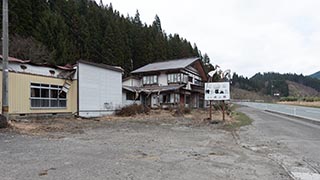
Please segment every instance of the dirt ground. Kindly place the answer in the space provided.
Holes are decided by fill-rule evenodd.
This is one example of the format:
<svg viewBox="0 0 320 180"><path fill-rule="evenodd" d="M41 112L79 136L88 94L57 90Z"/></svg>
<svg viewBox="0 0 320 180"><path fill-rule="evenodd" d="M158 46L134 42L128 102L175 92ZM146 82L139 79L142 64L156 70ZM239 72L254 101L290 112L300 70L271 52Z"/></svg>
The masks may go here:
<svg viewBox="0 0 320 180"><path fill-rule="evenodd" d="M209 116L208 112L197 110L189 114L181 116L174 116L174 112L157 110L159 111L151 111L149 115L139 115L132 117L120 117L110 116L93 119L49 119L29 121L12 121L10 132L0 132L0 168L0 173L3 180L20 179L68 179L172 179L261 179L290 179L285 170L277 163L259 152L255 152L239 144L238 130L225 130L223 123L213 124L205 119ZM222 115L218 112L214 112L213 120L219 121ZM227 116L226 124L236 121Z"/></svg>
<svg viewBox="0 0 320 180"><path fill-rule="evenodd" d="M221 112L217 111L212 111L212 122L209 121L209 112L202 110L193 110L192 113L176 115L176 111L160 110L153 110L146 114L139 114L134 116L126 117L117 116L113 115L96 118L71 118L37 119L10 120L11 131L23 134L38 135L52 135L57 132L64 134L72 133L70 134L83 133L89 129L103 128L105 126L111 123L122 122L142 122L147 121L151 123L160 124L165 122L173 124L179 124L187 126L204 126L212 124L219 124L219 128L223 126L222 124L229 124L235 122L236 120L226 114L224 123L222 123L222 116Z"/></svg>

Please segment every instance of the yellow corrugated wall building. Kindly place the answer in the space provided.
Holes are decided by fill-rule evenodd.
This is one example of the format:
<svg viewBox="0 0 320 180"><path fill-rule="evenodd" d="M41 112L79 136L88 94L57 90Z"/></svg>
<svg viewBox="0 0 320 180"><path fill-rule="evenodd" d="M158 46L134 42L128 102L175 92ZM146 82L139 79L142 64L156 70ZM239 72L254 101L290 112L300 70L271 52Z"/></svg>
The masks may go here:
<svg viewBox="0 0 320 180"><path fill-rule="evenodd" d="M37 114L46 113L75 113L77 110L77 80L73 80L70 88L67 94L67 104L65 108L35 108L31 107L30 94L31 96L31 83L38 83L59 85L61 86L65 83L65 79L31 74L23 73L9 72L9 114L11 115L28 114L39 113ZM2 90L2 71L0 71L0 86ZM2 108L2 93L0 93L0 104Z"/></svg>

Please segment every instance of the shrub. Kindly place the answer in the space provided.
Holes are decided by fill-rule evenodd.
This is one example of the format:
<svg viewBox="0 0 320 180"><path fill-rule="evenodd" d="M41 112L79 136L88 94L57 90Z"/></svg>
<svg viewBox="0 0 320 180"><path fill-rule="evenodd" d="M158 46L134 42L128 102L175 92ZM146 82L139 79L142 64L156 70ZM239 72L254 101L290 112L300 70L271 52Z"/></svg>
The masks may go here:
<svg viewBox="0 0 320 180"><path fill-rule="evenodd" d="M182 106L179 106L174 112L174 116L183 116L183 114L190 114L191 112L191 108L186 107Z"/></svg>
<svg viewBox="0 0 320 180"><path fill-rule="evenodd" d="M191 112L191 108L188 108L184 107L183 109L183 113L186 114L190 114Z"/></svg>
<svg viewBox="0 0 320 180"><path fill-rule="evenodd" d="M143 114L143 113L147 114L150 110L149 108L143 105L133 104L131 105L130 105L123 107L120 109L116 111L116 115L119 116L133 116L139 114Z"/></svg>
<svg viewBox="0 0 320 180"><path fill-rule="evenodd" d="M282 97L281 96L280 101L298 101L298 97L289 96L287 97Z"/></svg>
<svg viewBox="0 0 320 180"><path fill-rule="evenodd" d="M223 107L223 103L221 102L215 102L217 103L213 104L213 109L217 111L222 111ZM230 104L226 103L224 103L224 108L225 112L229 115L230 114L232 110Z"/></svg>

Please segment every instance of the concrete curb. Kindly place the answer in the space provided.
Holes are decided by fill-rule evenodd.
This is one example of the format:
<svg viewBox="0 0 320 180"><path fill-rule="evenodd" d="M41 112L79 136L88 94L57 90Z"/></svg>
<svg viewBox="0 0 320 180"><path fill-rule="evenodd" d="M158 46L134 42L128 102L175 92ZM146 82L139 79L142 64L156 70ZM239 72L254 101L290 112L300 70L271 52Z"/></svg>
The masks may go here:
<svg viewBox="0 0 320 180"><path fill-rule="evenodd" d="M268 110L264 110L264 111L277 114L282 115L284 115L288 117L292 117L303 121L306 122L311 123L316 125L320 125L320 120L318 120L310 118L299 116L285 113L277 111Z"/></svg>

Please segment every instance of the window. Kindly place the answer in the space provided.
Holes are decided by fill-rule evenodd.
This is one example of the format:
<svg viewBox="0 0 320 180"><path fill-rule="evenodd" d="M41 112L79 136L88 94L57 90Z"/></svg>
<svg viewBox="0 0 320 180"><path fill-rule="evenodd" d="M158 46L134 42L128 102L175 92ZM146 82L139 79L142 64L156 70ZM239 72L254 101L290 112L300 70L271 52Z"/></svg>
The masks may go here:
<svg viewBox="0 0 320 180"><path fill-rule="evenodd" d="M144 76L143 79L143 84L157 84L158 83L158 79L157 75L153 75L149 76Z"/></svg>
<svg viewBox="0 0 320 180"><path fill-rule="evenodd" d="M189 105L191 100L190 95L186 95L186 100L185 104L188 104Z"/></svg>
<svg viewBox="0 0 320 180"><path fill-rule="evenodd" d="M130 91L126 92L126 100L135 100L139 98L138 96L136 99L136 93L132 92L128 92Z"/></svg>
<svg viewBox="0 0 320 180"><path fill-rule="evenodd" d="M184 83L182 82L186 83L188 79L188 76L182 73L175 73L173 74L168 74L168 83Z"/></svg>
<svg viewBox="0 0 320 180"><path fill-rule="evenodd" d="M162 102L165 103L170 103L170 94L165 94L164 93Z"/></svg>
<svg viewBox="0 0 320 180"><path fill-rule="evenodd" d="M66 93L62 90L62 86L45 84L33 83L32 82L30 87L31 89L30 99L31 103L31 107L42 108L65 108L67 103Z"/></svg>
<svg viewBox="0 0 320 180"><path fill-rule="evenodd" d="M194 82L194 84L201 86L203 86L203 82L201 80L195 79Z"/></svg>

